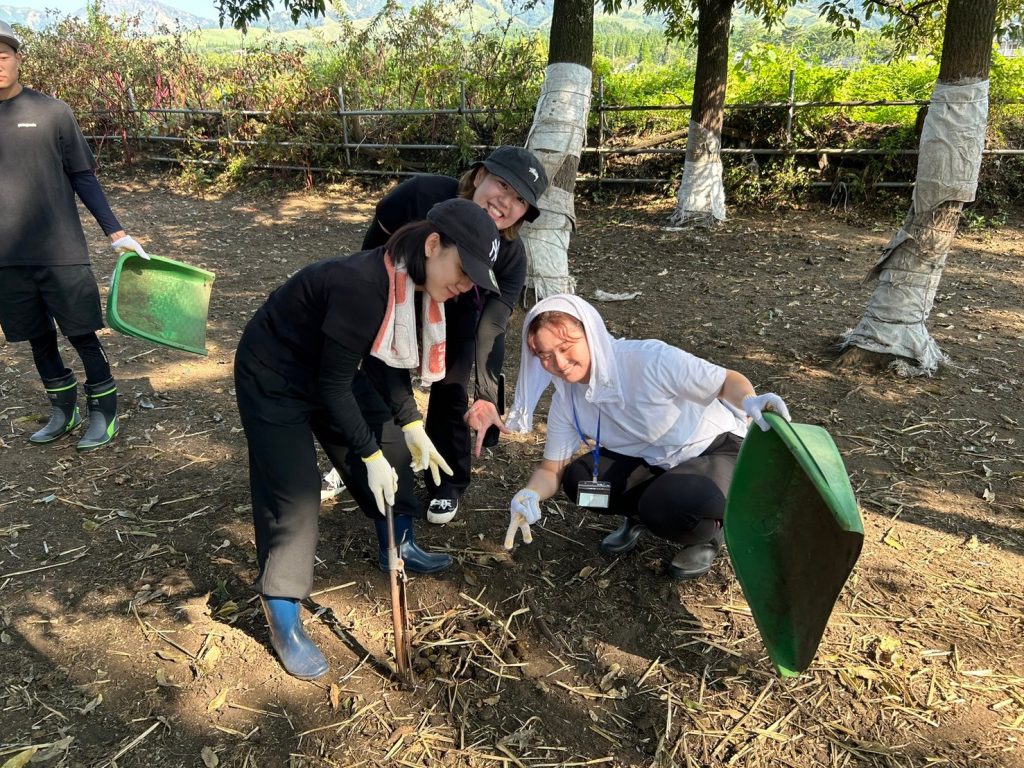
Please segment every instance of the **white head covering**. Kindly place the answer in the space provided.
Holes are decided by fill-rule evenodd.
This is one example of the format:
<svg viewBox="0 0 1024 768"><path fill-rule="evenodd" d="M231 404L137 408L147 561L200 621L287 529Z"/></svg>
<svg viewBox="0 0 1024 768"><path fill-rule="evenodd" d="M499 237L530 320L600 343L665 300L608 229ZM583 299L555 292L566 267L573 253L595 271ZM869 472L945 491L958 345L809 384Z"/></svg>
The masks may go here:
<svg viewBox="0 0 1024 768"><path fill-rule="evenodd" d="M563 391L572 385L547 373L528 345L528 330L531 322L542 312L556 311L565 313L581 321L588 342L591 358L590 378L584 398L591 403L624 403L616 363L612 350L613 340L597 310L580 297L569 294L557 294L539 301L528 313L523 323L521 359L514 400L506 425L514 431L527 432L532 430L533 413L541 396L552 380L557 390Z"/></svg>

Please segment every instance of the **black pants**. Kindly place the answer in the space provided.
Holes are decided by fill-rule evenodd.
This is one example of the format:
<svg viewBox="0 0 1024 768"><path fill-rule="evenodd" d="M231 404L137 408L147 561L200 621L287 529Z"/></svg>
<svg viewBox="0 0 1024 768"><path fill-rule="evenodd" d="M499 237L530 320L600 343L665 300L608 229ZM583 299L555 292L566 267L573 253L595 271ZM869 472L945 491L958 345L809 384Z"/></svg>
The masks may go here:
<svg viewBox="0 0 1024 768"><path fill-rule="evenodd" d="M107 356L95 332L69 337L70 341L81 359L85 370L87 385L96 385L111 379L112 374ZM43 335L30 340L34 360L38 373L44 382L64 376L67 369L59 350L56 331L52 330Z"/></svg>
<svg viewBox="0 0 1024 768"><path fill-rule="evenodd" d="M724 514L727 494L741 443L740 437L727 433L720 436L700 455L668 470L650 466L642 459L601 450L598 465L599 479L611 483L610 508L590 510L597 513L635 517L657 536L678 543L688 543L688 534L704 519L722 520ZM572 462L563 474L562 490L575 503L579 482L592 479L593 455L589 453Z"/></svg>
<svg viewBox="0 0 1024 768"><path fill-rule="evenodd" d="M441 473L441 488L435 488L428 472L426 480L432 495L459 496L470 484L472 445L470 430L464 420L468 407L468 388L475 357L475 341L479 312L475 292L469 292L445 303L446 339L445 377L431 385L426 418L424 424L427 434L453 471L452 477ZM357 388L356 393L370 428L381 435L381 447L385 457L399 474L399 488L395 506L396 513L423 517L422 505L415 494L415 475L409 468L411 457L400 428L394 423L386 406L372 404L373 393ZM375 369L383 364L372 358L367 358L362 365L372 380Z"/></svg>
<svg viewBox="0 0 1024 768"><path fill-rule="evenodd" d="M290 384L284 377L263 365L241 346L236 354L234 375L237 401L242 425L247 438L252 509L259 573L255 583L256 590L267 596L304 599L312 589L314 560L318 538L320 477L314 441L319 442L331 461L346 477L348 488L363 510L378 514L373 497L369 496L365 466L360 457L352 455L343 437L329 426L326 413L313 399Z"/></svg>

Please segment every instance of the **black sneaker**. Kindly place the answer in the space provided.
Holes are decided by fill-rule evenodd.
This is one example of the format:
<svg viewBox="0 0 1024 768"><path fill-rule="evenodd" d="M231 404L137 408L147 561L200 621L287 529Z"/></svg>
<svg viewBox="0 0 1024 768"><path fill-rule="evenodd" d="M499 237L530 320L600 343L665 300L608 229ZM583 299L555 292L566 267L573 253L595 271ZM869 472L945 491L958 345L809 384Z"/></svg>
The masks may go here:
<svg viewBox="0 0 1024 768"><path fill-rule="evenodd" d="M441 525L449 522L454 519L459 507L458 498L439 497L431 499L429 503L426 516L429 523Z"/></svg>

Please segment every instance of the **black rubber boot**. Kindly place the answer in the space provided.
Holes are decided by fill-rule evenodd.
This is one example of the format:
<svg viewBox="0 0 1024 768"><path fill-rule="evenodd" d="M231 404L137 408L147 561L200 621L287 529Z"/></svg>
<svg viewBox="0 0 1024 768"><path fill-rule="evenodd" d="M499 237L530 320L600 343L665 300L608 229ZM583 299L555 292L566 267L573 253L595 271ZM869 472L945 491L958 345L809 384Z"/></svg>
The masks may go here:
<svg viewBox="0 0 1024 768"><path fill-rule="evenodd" d="M672 560L669 569L670 576L680 580L691 580L704 575L710 570L724 540L721 521L706 519L700 522L681 543L692 542L682 547Z"/></svg>
<svg viewBox="0 0 1024 768"><path fill-rule="evenodd" d="M117 415L117 392L114 380L111 378L97 385L85 384L89 414L88 430L76 446L78 451L90 451L104 446L111 442L118 432L119 426Z"/></svg>
<svg viewBox="0 0 1024 768"><path fill-rule="evenodd" d="M43 383L50 401L52 409L49 421L44 427L30 436L29 441L36 444L45 444L56 440L64 436L81 424L82 419L77 402L77 382L71 369L65 369L65 375L56 379L44 379Z"/></svg>
<svg viewBox="0 0 1024 768"><path fill-rule="evenodd" d="M443 553L432 553L422 549L415 543L413 532L413 521L411 517L397 514L394 518L396 540L399 544L399 555L404 562L406 572L425 574L438 573L448 568L452 563L452 557ZM382 571L388 572L387 535L387 526L385 517L377 517L374 522L378 539L378 565Z"/></svg>
<svg viewBox="0 0 1024 768"><path fill-rule="evenodd" d="M297 679L310 680L323 676L328 670L328 662L305 631L300 617L301 609L299 600L292 598L282 598L261 596L261 601L268 624L271 644L286 671Z"/></svg>
<svg viewBox="0 0 1024 768"><path fill-rule="evenodd" d="M631 517L625 517L621 526L602 540L599 547L602 552L609 555L618 555L628 553L635 548L641 534L646 530L646 526Z"/></svg>

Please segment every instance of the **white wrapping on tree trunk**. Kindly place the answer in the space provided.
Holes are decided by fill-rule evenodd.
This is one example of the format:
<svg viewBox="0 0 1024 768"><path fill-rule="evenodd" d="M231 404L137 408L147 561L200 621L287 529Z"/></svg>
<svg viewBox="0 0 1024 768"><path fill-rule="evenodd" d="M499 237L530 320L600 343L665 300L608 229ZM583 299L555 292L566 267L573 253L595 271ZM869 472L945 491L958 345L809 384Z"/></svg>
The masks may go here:
<svg viewBox="0 0 1024 768"><path fill-rule="evenodd" d="M878 282L859 325L844 335L841 344L905 358L912 363L902 367L909 373L931 373L947 358L929 333L926 324L930 314L959 216L959 206L952 212L942 204L972 202L975 197L987 124L989 82L985 80L977 83L936 85L922 131L916 185L910 210L901 228L894 234L865 280Z"/></svg>
<svg viewBox="0 0 1024 768"><path fill-rule="evenodd" d="M680 225L695 224L710 226L715 220L722 221L726 220L722 165L720 150L721 145L720 138L694 121L690 121L687 140L689 146L695 147L697 151L687 153L683 174L677 197L677 207L670 219L671 223ZM694 159L688 159L693 154Z"/></svg>
<svg viewBox="0 0 1024 768"><path fill-rule="evenodd" d="M915 210L923 212L929 210L946 201L972 202L975 198L987 126L989 80L966 85L938 83L934 89L921 135L917 173L913 199Z"/></svg>
<svg viewBox="0 0 1024 768"><path fill-rule="evenodd" d="M592 74L589 68L576 64L558 63L547 67L532 126L526 145L543 164L549 178L553 183L565 163L570 161L575 172L586 138L587 123L590 107ZM535 301L557 293L572 293L576 283L568 274L567 248L576 221L572 191L557 187L552 183L538 201L537 206L541 213L537 220L524 226L520 234L528 255L529 263L527 290L533 291Z"/></svg>

